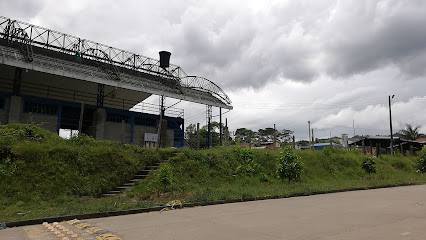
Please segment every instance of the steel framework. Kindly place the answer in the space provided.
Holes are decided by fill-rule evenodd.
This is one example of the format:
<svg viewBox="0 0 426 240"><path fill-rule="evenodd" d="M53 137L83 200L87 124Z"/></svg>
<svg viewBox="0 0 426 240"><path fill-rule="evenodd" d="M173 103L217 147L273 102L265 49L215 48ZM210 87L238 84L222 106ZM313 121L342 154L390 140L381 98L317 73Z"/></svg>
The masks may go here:
<svg viewBox="0 0 426 240"><path fill-rule="evenodd" d="M171 91L170 97L191 101L197 99L203 99L210 105L232 109L231 100L221 88L209 80L202 77L192 76L187 75L179 66L171 64L168 69L161 68L158 60L150 58L112 47L52 30L0 16L0 37L6 40L10 43L15 42L19 43L23 57L23 61L38 65L48 66L62 72L65 68L70 71L76 71L80 73L84 73L86 77L96 75L105 79L110 79L114 81L116 86L127 83L141 87L141 86L150 85L147 80L158 82L167 88L160 87L160 92ZM42 54L33 53L33 47L55 51L75 57L75 64L68 61L60 63L53 62L47 57ZM3 62L10 60L20 60L18 56L13 56L13 51L7 47L0 47L0 56L3 55ZM84 64L85 59L92 60L104 64L103 73ZM124 73L124 69L132 70L140 75L137 76L130 74ZM186 95L186 98L178 95ZM119 69L123 69L121 73Z"/></svg>
<svg viewBox="0 0 426 240"><path fill-rule="evenodd" d="M208 148L211 148L212 146L212 134L211 130L212 112L212 106L208 105L206 107L206 119L207 129L207 144Z"/></svg>

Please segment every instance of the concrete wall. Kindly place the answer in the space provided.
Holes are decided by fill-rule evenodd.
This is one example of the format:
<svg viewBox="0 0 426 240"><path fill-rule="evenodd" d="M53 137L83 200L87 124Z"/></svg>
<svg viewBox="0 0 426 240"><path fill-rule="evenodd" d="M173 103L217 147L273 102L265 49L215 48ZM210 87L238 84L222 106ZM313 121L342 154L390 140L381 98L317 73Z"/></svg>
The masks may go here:
<svg viewBox="0 0 426 240"><path fill-rule="evenodd" d="M9 113L9 105L10 99L5 97L4 96L5 102L5 108L1 109L0 110L0 124L6 124L8 123Z"/></svg>
<svg viewBox="0 0 426 240"><path fill-rule="evenodd" d="M99 108L95 111L94 116L94 121L92 125L93 125L91 136L93 136L96 140L100 140L104 139L105 124L106 116L106 112L104 108Z"/></svg>
<svg viewBox="0 0 426 240"><path fill-rule="evenodd" d="M105 122L105 126L103 134L105 140L121 141L122 131L123 133L123 137L124 143L131 143L131 123L125 123L123 127L121 123L109 122ZM152 133L157 134L157 128L153 127L135 125L134 127L133 144L140 146L144 146L145 143L144 140L145 133ZM174 147L174 130L167 130L166 133L165 143L165 147Z"/></svg>
<svg viewBox="0 0 426 240"><path fill-rule="evenodd" d="M166 143L165 147L173 147L174 145L174 132L173 130L169 130L168 128L166 135L166 139L164 140L166 140L165 145Z"/></svg>
<svg viewBox="0 0 426 240"><path fill-rule="evenodd" d="M157 130L155 127L143 126L135 125L134 128L134 144L140 146L144 146L144 139L145 133L152 133L157 134Z"/></svg>
<svg viewBox="0 0 426 240"><path fill-rule="evenodd" d="M26 100L31 101L28 97L12 96L5 96L5 107L0 110L0 124L5 124L14 122L25 123L31 123L39 125L43 128L52 132L57 132L58 128L58 119L59 113L54 115L24 112L24 104ZM131 122L134 116L139 116L138 113L131 112L132 117L129 123L122 124L116 122L106 121L107 112L105 109L98 109L94 112L93 127L90 134L99 140L103 139L108 140L117 141L129 144L132 143L132 129ZM135 124L133 128L133 144L140 146L145 146L144 137L146 133L152 133L157 134L157 127L149 126L143 126ZM163 136L163 147L172 147L175 145L174 140L174 129L167 129L167 121L164 120L162 132ZM42 99L34 99L35 102L41 101L47 104L52 104L58 107L59 112L62 108L60 106L67 103L56 102L52 102L52 100ZM126 112L118 111L117 113L127 114ZM116 111L110 109L109 111Z"/></svg>
<svg viewBox="0 0 426 240"><path fill-rule="evenodd" d="M57 126L58 118L56 115L52 115L34 114L30 115L29 113L21 113L20 118L20 123L31 123L38 125L42 128L46 130L48 130L52 132L57 132Z"/></svg>
<svg viewBox="0 0 426 240"><path fill-rule="evenodd" d="M8 123L16 123L20 122L20 116L22 112L23 102L22 97L16 96L11 96L9 100L9 112Z"/></svg>
<svg viewBox="0 0 426 240"><path fill-rule="evenodd" d="M123 124L114 122L105 122L104 134L104 140L108 140L119 141L123 140L123 143L127 143L127 144L131 143L131 125L128 123Z"/></svg>

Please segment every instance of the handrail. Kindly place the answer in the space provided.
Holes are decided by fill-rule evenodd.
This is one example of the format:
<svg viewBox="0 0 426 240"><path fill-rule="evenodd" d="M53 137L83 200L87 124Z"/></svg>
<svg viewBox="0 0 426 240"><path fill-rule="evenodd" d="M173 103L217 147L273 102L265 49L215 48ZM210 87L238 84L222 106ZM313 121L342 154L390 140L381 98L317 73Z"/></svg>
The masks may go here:
<svg viewBox="0 0 426 240"><path fill-rule="evenodd" d="M21 86L21 93L24 95L29 94L50 99L56 99L58 100L63 99L75 102L84 102L90 104L96 105L96 94L82 91L66 89L65 88L48 86L46 85L23 82ZM160 114L160 105L145 102L141 102L129 99L113 97L105 97L104 103L118 109L128 110L134 112L138 112L152 114ZM173 107L169 107L166 111L166 116L184 118L184 109ZM0 89L12 90L13 84L13 80L9 79L0 78ZM5 87L9 85L9 89Z"/></svg>
<svg viewBox="0 0 426 240"><path fill-rule="evenodd" d="M77 37L27 23L0 16L0 37L9 39L10 35L8 28L12 27L16 29L21 29L21 36L28 36L23 39L19 39L23 37L16 36L14 37L32 46L59 52L75 56L84 53L85 56L96 60L102 62L108 63L114 66L113 73L119 82L119 76L116 67L124 68L158 77L175 81L180 86L197 90L209 93L225 104L231 106L232 102L222 89L211 81L205 78L187 75L179 66L171 64L167 70L160 67L159 60L154 59L120 49ZM100 57L98 53L102 53Z"/></svg>

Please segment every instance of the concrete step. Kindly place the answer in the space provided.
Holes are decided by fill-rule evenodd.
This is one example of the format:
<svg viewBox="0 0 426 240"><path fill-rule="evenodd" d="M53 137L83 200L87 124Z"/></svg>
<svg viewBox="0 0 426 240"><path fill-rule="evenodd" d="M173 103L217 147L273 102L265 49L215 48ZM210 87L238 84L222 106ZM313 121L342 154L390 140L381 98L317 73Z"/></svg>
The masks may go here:
<svg viewBox="0 0 426 240"><path fill-rule="evenodd" d="M135 174L134 179L143 179L147 177L148 176L144 174L142 175L136 175Z"/></svg>
<svg viewBox="0 0 426 240"><path fill-rule="evenodd" d="M107 194L117 194L121 192L122 191L116 190L110 190L112 191L108 191Z"/></svg>
<svg viewBox="0 0 426 240"><path fill-rule="evenodd" d="M134 179L130 180L130 182L139 182L143 180L144 179Z"/></svg>
<svg viewBox="0 0 426 240"><path fill-rule="evenodd" d="M116 196L118 194L114 194L106 193L101 195L104 197Z"/></svg>
<svg viewBox="0 0 426 240"><path fill-rule="evenodd" d="M151 165L146 167L146 169L142 170L141 170L135 175L133 179L122 185L117 187L113 190L103 194L101 195L105 197L111 196L114 196L121 193L122 191L130 188L134 186L136 183L141 181L146 178L151 171L158 169L160 165L169 162L169 159L165 159L161 162L155 163ZM173 157L177 155L178 154L175 154L170 157Z"/></svg>

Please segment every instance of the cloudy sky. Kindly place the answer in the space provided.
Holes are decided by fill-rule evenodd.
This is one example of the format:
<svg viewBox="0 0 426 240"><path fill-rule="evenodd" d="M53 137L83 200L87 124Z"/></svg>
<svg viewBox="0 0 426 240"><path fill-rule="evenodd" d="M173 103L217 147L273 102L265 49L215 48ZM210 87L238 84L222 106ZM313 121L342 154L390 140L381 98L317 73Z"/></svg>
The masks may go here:
<svg viewBox="0 0 426 240"><path fill-rule="evenodd" d="M289 129L295 131L296 139L306 139L308 135L308 120L312 123L316 137L338 136L343 133L352 134L389 134L388 95L395 95L392 104L393 127L395 131L403 128L405 123L425 126L420 130L426 133L426 0L347 0L299 1L217 0L200 1L194 0L161 0L151 1L131 0L121 1L105 0L91 1L16 0L12 1L0 1L0 15L49 28L158 59L158 51L165 50L172 52L171 62L182 67L188 74L206 77L222 87L233 102L234 110L225 114L231 131L241 127L256 130L276 125L278 129ZM186 125L198 122L205 125L205 106L191 103L178 103L178 107L185 109ZM158 102L157 98L152 97L148 101ZM214 109L214 115L218 115L218 109ZM168 100L167 105L176 101Z"/></svg>

